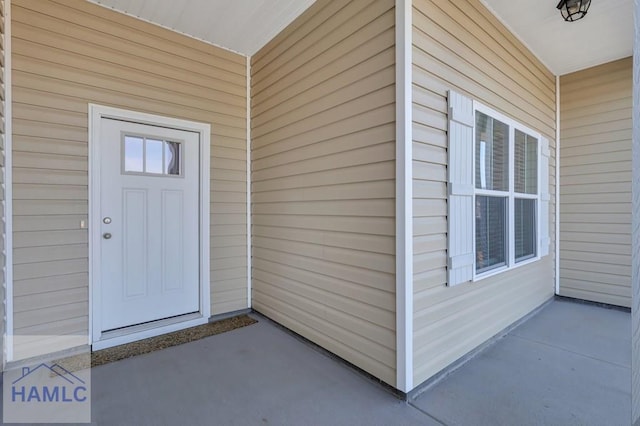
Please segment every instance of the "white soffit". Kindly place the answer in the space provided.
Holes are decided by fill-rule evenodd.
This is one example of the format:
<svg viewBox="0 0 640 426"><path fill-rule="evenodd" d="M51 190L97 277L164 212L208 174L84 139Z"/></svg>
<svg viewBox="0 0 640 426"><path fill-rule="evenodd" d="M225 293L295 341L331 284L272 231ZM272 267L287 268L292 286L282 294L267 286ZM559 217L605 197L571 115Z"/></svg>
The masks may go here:
<svg viewBox="0 0 640 426"><path fill-rule="evenodd" d="M633 0L592 0L591 6L586 16L581 20L574 22L564 22L559 11L556 7L559 0L480 0L556 75L562 75L619 59L631 56L633 49Z"/></svg>
<svg viewBox="0 0 640 426"><path fill-rule="evenodd" d="M253 55L316 1L314 0L88 0L92 2L165 27L248 56Z"/></svg>

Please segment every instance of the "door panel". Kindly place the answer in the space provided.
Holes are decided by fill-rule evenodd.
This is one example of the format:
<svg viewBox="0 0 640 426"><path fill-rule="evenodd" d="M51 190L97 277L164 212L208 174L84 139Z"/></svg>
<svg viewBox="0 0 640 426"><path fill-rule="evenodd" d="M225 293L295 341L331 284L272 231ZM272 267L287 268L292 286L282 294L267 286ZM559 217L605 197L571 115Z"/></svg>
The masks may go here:
<svg viewBox="0 0 640 426"><path fill-rule="evenodd" d="M101 230L101 316L102 332L199 311L200 304L199 259L199 186L200 176L199 163L200 144L198 133L103 118L101 124L100 176L101 180L100 198L101 223L97 224Z"/></svg>
<svg viewBox="0 0 640 426"><path fill-rule="evenodd" d="M177 261L181 255L181 248L183 245L183 191L171 190L166 190L162 192L161 226L162 238L162 258L163 271L162 278L164 291L179 290L183 288L183 262Z"/></svg>
<svg viewBox="0 0 640 426"><path fill-rule="evenodd" d="M148 243L147 238L147 201L148 191L144 189L135 189L123 188L123 211L122 230L123 248L121 258L123 273L124 298L143 296L147 295L147 269L139 266L147 264ZM107 264L102 266L110 269L111 265ZM116 226L109 226L110 230Z"/></svg>

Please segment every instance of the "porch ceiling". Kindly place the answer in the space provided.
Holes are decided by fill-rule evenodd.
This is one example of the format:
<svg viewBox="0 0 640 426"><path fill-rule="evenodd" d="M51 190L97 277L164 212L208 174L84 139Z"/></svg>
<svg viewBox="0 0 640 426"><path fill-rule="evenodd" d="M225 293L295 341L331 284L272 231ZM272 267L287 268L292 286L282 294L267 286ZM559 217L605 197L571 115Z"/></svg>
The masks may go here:
<svg viewBox="0 0 640 426"><path fill-rule="evenodd" d="M514 33L558 76L632 55L633 45L633 0L593 0L587 15L584 19L571 23L564 22L556 7L558 0L531 1L527 0L481 0Z"/></svg>
<svg viewBox="0 0 640 426"><path fill-rule="evenodd" d="M182 0L87 0L92 2L160 25L234 51L250 56L254 54L311 5L316 0Z"/></svg>
<svg viewBox="0 0 640 426"><path fill-rule="evenodd" d="M529 1L525 0L480 0L556 74L562 75L632 55L633 45L633 0L593 0L588 15L582 20L572 23L564 23L556 6L558 0ZM316 1L314 0L87 0L249 56L253 55Z"/></svg>

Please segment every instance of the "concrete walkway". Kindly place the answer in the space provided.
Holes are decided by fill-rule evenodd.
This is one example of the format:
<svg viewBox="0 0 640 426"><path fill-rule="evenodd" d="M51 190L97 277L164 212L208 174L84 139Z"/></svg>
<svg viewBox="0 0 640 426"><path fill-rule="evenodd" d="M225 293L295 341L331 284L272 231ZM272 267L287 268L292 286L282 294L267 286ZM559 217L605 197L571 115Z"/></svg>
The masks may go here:
<svg viewBox="0 0 640 426"><path fill-rule="evenodd" d="M438 425L420 411L399 400L383 388L349 367L327 356L261 317L257 317L259 323L198 341L94 368L92 372L92 416L99 425L194 425Z"/></svg>
<svg viewBox="0 0 640 426"><path fill-rule="evenodd" d="M631 318L628 312L567 301L555 300L538 314L517 328L435 386L419 396L412 404L448 425L564 425L587 425L626 426L630 424L631 400Z"/></svg>
<svg viewBox="0 0 640 426"><path fill-rule="evenodd" d="M183 345L97 367L92 370L92 416L95 424L104 425L420 425L629 425L630 413L630 313L561 301L554 301L537 315L412 401L404 403L386 389L343 363L332 358L261 317L257 324Z"/></svg>

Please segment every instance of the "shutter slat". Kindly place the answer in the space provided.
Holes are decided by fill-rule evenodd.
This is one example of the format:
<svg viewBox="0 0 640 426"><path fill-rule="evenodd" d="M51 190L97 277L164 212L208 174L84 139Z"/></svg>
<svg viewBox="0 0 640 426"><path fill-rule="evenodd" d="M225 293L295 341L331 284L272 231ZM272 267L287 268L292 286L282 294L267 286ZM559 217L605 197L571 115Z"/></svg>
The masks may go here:
<svg viewBox="0 0 640 426"><path fill-rule="evenodd" d="M474 254L473 241L473 139L474 113L472 100L454 91L449 91L448 96L449 113L448 132L448 184L449 188L448 217L448 285L453 286L471 281L473 277Z"/></svg>
<svg viewBox="0 0 640 426"><path fill-rule="evenodd" d="M543 257L548 255L550 246L549 225L549 204L550 200L549 185L549 163L550 157L549 140L543 136L541 139L540 183L541 187L540 200L540 225L539 244L540 256Z"/></svg>

